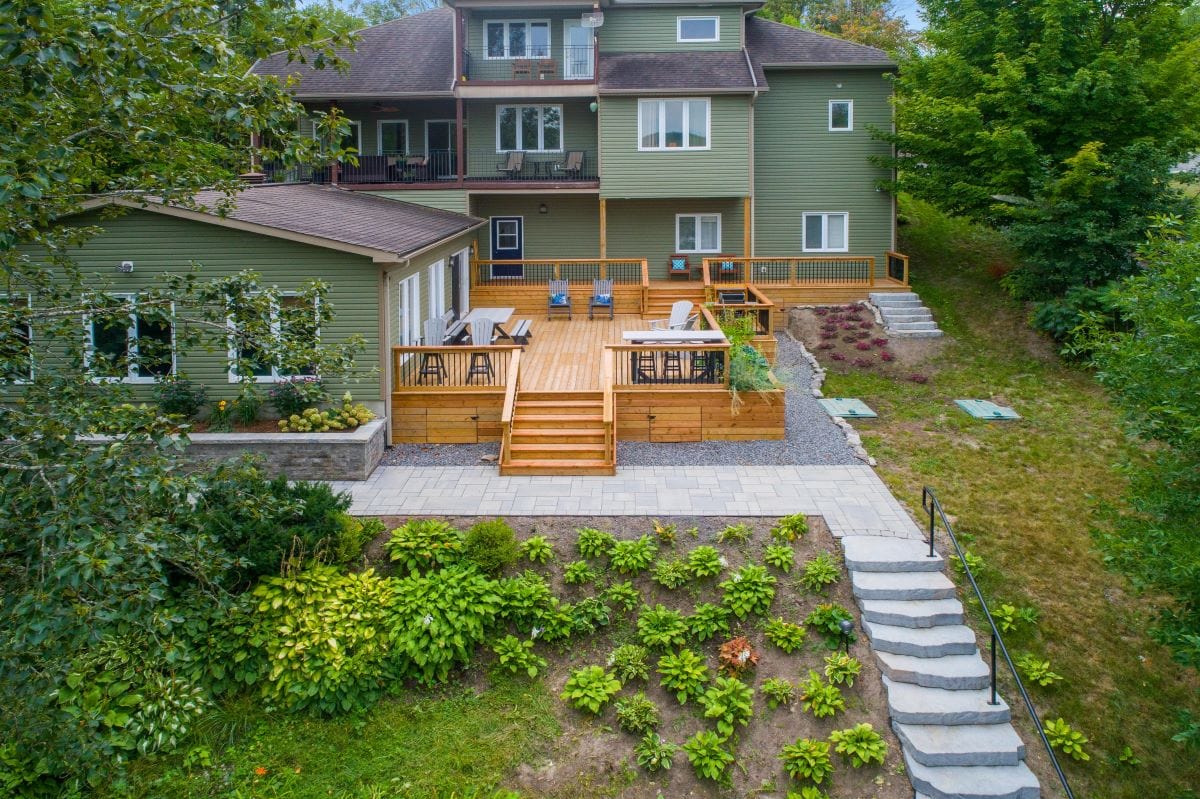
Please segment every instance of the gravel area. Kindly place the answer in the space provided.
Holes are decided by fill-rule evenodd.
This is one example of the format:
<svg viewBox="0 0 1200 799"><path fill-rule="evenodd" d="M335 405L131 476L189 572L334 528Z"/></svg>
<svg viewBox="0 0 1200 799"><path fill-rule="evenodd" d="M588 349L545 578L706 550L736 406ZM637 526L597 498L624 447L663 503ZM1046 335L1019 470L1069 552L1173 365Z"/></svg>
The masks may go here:
<svg viewBox="0 0 1200 799"><path fill-rule="evenodd" d="M801 353L801 345L786 332L775 334L779 344L775 372L786 387L786 439L777 441L720 441L677 443L618 442L617 462L619 466L735 465L855 465L863 463L854 454L840 428L834 424L812 395L810 390L811 368ZM441 444L410 444L394 446L386 450L382 465L428 466L464 466L479 465L483 456L499 456L499 443L469 445Z"/></svg>

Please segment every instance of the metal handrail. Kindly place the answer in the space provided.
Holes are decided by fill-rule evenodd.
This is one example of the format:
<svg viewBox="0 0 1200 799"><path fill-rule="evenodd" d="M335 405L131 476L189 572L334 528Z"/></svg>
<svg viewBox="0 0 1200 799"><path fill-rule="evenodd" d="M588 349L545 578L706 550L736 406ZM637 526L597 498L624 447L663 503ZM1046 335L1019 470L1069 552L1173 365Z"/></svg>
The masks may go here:
<svg viewBox="0 0 1200 799"><path fill-rule="evenodd" d="M935 521L939 517L962 565L965 574L978 599L991 630L990 666L991 697L989 704L998 705L997 682L997 648L1001 654L1013 676L1017 687L1068 799L1074 799L1073 792L1045 733L1041 719L1034 706L1004 643L1000 633L953 530L933 489L927 486L922 490L922 508L928 513L929 557L936 557L934 546Z"/></svg>

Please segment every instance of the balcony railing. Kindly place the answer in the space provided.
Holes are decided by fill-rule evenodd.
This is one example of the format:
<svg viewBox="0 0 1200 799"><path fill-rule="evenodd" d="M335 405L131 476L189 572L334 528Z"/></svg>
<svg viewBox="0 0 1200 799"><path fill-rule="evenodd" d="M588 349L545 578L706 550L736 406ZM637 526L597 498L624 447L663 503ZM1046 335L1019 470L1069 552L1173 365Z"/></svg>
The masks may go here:
<svg viewBox="0 0 1200 799"><path fill-rule="evenodd" d="M463 49L462 54L462 73L467 81L529 83L548 81L595 80L595 45L569 45L538 48L531 47L527 57L507 58L488 57L483 50Z"/></svg>
<svg viewBox="0 0 1200 799"><path fill-rule="evenodd" d="M590 288L593 280L612 280L615 285L639 285L645 263L644 259L564 259L486 260L472 259L472 286L546 286L550 280L566 280L578 286L586 286Z"/></svg>
<svg viewBox="0 0 1200 799"><path fill-rule="evenodd" d="M464 177L466 181L478 183L503 182L545 183L594 182L598 180L596 152L586 150L568 150L557 153L525 152L522 158L512 159L509 153L499 153L489 150L470 150L464 157ZM355 164L346 159L337 165L336 182L344 185L367 184L442 184L457 180L458 166L455 151L439 150L423 155L358 155ZM270 162L263 166L269 182L301 182L334 183L333 166L285 168Z"/></svg>
<svg viewBox="0 0 1200 799"><path fill-rule="evenodd" d="M860 257L853 256L750 258L719 256L703 259L705 283L716 285L752 283L765 286L799 286L820 285L875 286L875 258L870 256Z"/></svg>

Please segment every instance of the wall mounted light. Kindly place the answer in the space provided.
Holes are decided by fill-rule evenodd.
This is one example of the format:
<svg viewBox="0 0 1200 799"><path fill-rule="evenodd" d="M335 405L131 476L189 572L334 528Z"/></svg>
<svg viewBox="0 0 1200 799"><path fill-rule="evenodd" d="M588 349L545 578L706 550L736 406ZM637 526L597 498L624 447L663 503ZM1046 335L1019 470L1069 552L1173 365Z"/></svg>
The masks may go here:
<svg viewBox="0 0 1200 799"><path fill-rule="evenodd" d="M598 110L598 102L594 100L589 104L589 108L592 113L596 113Z"/></svg>
<svg viewBox="0 0 1200 799"><path fill-rule="evenodd" d="M123 261L116 267L116 271L122 273L131 273L134 268L134 263L131 261Z"/></svg>
<svg viewBox="0 0 1200 799"><path fill-rule="evenodd" d="M538 213L543 215L548 214L548 207L546 203L541 203L538 208Z"/></svg>

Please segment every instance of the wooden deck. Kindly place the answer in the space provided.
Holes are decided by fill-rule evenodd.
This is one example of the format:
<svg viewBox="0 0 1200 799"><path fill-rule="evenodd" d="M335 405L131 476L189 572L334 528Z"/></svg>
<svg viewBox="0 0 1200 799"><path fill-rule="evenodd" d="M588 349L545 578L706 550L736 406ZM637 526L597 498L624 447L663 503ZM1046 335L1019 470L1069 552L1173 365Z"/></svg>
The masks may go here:
<svg viewBox="0 0 1200 799"><path fill-rule="evenodd" d="M621 344L623 332L630 330L646 330L649 326L640 314L616 314L612 322L606 317L588 321L585 308L584 314L575 313L573 320L568 321L564 315L547 321L544 315L534 321L532 337L523 356L521 368L521 390L534 392L553 391L563 392L598 391L601 386L601 355L605 345Z"/></svg>

